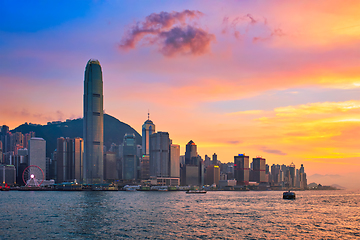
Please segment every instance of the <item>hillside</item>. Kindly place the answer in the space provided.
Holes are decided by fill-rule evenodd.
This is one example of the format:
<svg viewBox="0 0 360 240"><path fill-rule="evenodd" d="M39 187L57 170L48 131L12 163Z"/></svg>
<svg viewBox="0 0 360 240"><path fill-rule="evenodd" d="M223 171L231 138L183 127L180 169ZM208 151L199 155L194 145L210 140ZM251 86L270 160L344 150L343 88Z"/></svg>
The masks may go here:
<svg viewBox="0 0 360 240"><path fill-rule="evenodd" d="M12 130L11 131L12 133L17 132L27 133L31 131L35 132L36 137L40 137L45 139L47 143L46 145L47 157L50 157L52 152L56 149L57 138L62 137L68 137L72 138L77 137L83 137L83 119L77 119L75 120L69 120L65 122L61 122L57 124L41 125L35 125L23 124ZM123 136L127 133L134 133L136 137L137 144L141 144L141 137L139 133L129 125L120 121L117 119L107 114L104 114L104 145L109 149L111 144L114 143L118 144L122 142Z"/></svg>

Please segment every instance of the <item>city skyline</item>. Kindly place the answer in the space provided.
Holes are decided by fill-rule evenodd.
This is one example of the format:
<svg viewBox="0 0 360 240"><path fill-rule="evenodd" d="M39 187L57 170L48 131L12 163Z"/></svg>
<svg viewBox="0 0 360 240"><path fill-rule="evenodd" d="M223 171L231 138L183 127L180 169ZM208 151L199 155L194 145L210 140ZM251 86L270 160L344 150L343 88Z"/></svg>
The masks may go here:
<svg viewBox="0 0 360 240"><path fill-rule="evenodd" d="M234 154L245 153L252 158L258 155L264 156L268 163L306 165L308 175L319 174L342 177L347 181L357 181L360 168L357 135L359 127L359 64L357 60L359 28L356 2L346 5L336 1L321 1L316 4L306 1L299 3L280 3L234 2L205 4L201 2L185 1L181 3L164 2L163 6L153 6L145 1L133 11L131 3L91 3L79 2L70 10L65 10L69 2L62 7L52 3L23 4L23 9L17 8L10 3L0 3L5 20L0 27L3 38L0 49L4 53L2 57L0 99L6 103L0 106L0 122L13 128L25 122L45 124L49 121L82 117L82 91L84 62L91 58L97 58L102 63L104 78L105 112L132 126L139 132L149 110L158 131L169 132L176 143L182 146L180 150L183 156L186 143L192 138L197 145L200 156L217 152L221 162L232 162ZM47 16L52 8L57 8L61 15ZM309 12L307 18L300 17L303 11ZM28 8L37 10L23 14ZM138 28L133 24L138 21Z"/></svg>

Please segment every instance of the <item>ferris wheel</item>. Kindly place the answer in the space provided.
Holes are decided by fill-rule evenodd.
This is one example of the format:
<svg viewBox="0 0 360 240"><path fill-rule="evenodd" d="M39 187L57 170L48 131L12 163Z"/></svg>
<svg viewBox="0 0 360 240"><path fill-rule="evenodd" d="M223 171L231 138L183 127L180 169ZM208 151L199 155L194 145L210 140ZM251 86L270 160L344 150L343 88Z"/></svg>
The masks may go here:
<svg viewBox="0 0 360 240"><path fill-rule="evenodd" d="M23 181L27 187L38 187L43 183L44 179L44 175L43 170L39 167L35 165L29 165L23 172L22 177Z"/></svg>

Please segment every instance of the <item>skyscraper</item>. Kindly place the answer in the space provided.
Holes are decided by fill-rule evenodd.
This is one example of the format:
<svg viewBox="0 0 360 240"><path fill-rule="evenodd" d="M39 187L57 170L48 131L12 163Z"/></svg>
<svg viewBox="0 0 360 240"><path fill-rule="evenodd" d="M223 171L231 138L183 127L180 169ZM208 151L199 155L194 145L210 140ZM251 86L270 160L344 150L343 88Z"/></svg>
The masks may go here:
<svg viewBox="0 0 360 240"><path fill-rule="evenodd" d="M170 142L169 133L167 132L159 132L152 134L150 137L150 176L159 177L168 177L170 176L169 167L169 152Z"/></svg>
<svg viewBox="0 0 360 240"><path fill-rule="evenodd" d="M245 156L245 154L239 154L239 155L234 157L234 176L237 181L237 185L248 185L249 183L249 156Z"/></svg>
<svg viewBox="0 0 360 240"><path fill-rule="evenodd" d="M191 140L187 143L186 147L185 158L185 165L182 166L181 171L181 185L193 185L198 186L203 185L204 181L204 166L203 162L197 152L197 145Z"/></svg>
<svg viewBox="0 0 360 240"><path fill-rule="evenodd" d="M191 139L186 146L185 159L185 164L198 165L198 159L197 146Z"/></svg>
<svg viewBox="0 0 360 240"><path fill-rule="evenodd" d="M122 171L122 178L125 180L134 180L138 178L137 173L137 157L136 153L137 151L136 139L135 135L132 133L130 134L125 134L123 140L123 144Z"/></svg>
<svg viewBox="0 0 360 240"><path fill-rule="evenodd" d="M144 123L142 126L142 148L141 167L141 178L144 179L148 179L150 176L150 135L151 135L156 132L155 131L155 126L151 120L149 118L149 112L148 114L148 118Z"/></svg>
<svg viewBox="0 0 360 240"><path fill-rule="evenodd" d="M265 174L266 172L266 167L265 158L260 157L262 156L258 156L255 158L253 158L253 169L254 181L259 183L266 182Z"/></svg>
<svg viewBox="0 0 360 240"><path fill-rule="evenodd" d="M57 138L57 152L56 157L57 169L57 183L68 181L81 181L82 177L83 161L83 138L76 138L72 139L68 138Z"/></svg>
<svg viewBox="0 0 360 240"><path fill-rule="evenodd" d="M214 165L218 165L218 162L217 155L215 152L212 157L212 163L210 164Z"/></svg>
<svg viewBox="0 0 360 240"><path fill-rule="evenodd" d="M31 165L35 165L41 168L44 174L44 178L46 175L46 141L42 138L38 138L34 137L29 140L29 166Z"/></svg>
<svg viewBox="0 0 360 240"><path fill-rule="evenodd" d="M84 81L84 127L83 131L84 139L84 183L89 184L93 184L102 183L104 179L103 176L103 85L101 65L98 60L94 60L90 59L86 65Z"/></svg>
<svg viewBox="0 0 360 240"><path fill-rule="evenodd" d="M10 132L9 131L9 127L5 125L4 124L1 128L1 133L0 135L2 143L2 147L3 153L6 153L11 150L9 148L10 146L10 140L9 136Z"/></svg>
<svg viewBox="0 0 360 240"><path fill-rule="evenodd" d="M155 126L151 120L149 118L149 112L148 114L148 120L146 120L142 126L142 147L143 155L149 155L150 153L150 134L151 136L154 132L155 134Z"/></svg>
<svg viewBox="0 0 360 240"><path fill-rule="evenodd" d="M170 177L176 178L180 178L180 145L175 144L171 144L170 147L170 167L169 165L170 171Z"/></svg>

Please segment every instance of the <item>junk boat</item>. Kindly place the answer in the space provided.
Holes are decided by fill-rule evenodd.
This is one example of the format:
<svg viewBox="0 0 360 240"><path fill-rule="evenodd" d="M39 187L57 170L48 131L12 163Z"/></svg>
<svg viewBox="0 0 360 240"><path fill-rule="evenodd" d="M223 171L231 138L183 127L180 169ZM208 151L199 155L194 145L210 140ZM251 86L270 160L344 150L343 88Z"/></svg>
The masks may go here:
<svg viewBox="0 0 360 240"><path fill-rule="evenodd" d="M7 183L6 182L4 186L0 185L0 190L3 191L9 191L10 189L10 185L9 187Z"/></svg>
<svg viewBox="0 0 360 240"><path fill-rule="evenodd" d="M295 193L294 192L290 192L290 190L287 192L283 192L283 199L295 199Z"/></svg>
<svg viewBox="0 0 360 240"><path fill-rule="evenodd" d="M189 190L185 192L188 194L193 194L191 193L196 194L204 194L208 192L205 190Z"/></svg>

